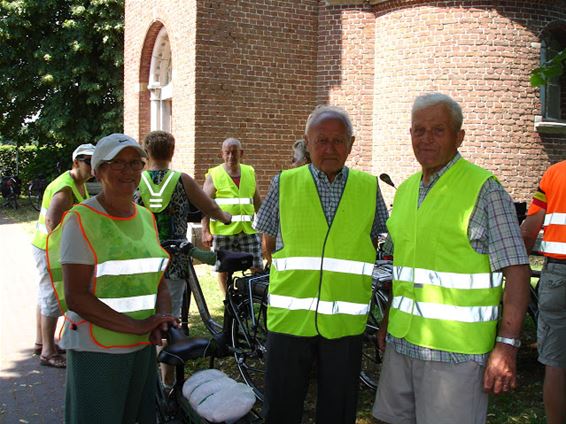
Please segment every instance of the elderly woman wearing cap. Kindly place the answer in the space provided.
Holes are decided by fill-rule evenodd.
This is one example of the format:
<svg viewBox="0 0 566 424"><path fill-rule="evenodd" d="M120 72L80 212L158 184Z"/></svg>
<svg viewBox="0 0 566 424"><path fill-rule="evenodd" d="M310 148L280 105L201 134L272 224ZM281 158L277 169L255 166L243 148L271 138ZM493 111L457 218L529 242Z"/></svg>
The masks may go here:
<svg viewBox="0 0 566 424"><path fill-rule="evenodd" d="M155 416L153 400L156 374L155 350L150 344L161 344L162 332L168 324L175 324L175 320L170 314L170 303L166 285L160 284L169 258L167 254L160 246L153 216L148 210L133 203L133 196L140 180L146 154L136 141L124 134L112 134L99 141L92 157L92 169L102 185L102 191L96 196L74 207L64 219L62 229L54 231L48 238L48 259L53 282L62 309L67 311L61 344L68 352L65 416L66 423L119 423L152 422Z"/></svg>
<svg viewBox="0 0 566 424"><path fill-rule="evenodd" d="M56 345L54 337L58 318L61 314L47 270L46 247L47 236L60 222L64 213L77 203L81 202L89 197L85 182L92 177L90 161L95 147L91 144L82 144L73 151L72 158L73 162L72 169L61 174L47 186L43 195L41 209L36 226L36 230L32 244L33 253L39 277L38 302L36 316L36 339L34 349L34 353L39 356L41 365L63 369L66 365L66 360L62 350Z"/></svg>

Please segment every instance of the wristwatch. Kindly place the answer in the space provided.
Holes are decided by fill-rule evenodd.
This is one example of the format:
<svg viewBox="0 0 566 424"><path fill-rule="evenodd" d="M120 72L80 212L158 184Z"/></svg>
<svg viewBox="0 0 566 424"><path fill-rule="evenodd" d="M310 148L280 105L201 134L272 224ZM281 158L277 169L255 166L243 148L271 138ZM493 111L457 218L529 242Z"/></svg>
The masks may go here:
<svg viewBox="0 0 566 424"><path fill-rule="evenodd" d="M521 342L520 339L497 336L496 338L496 342L498 342L510 345L516 348L518 348L521 346Z"/></svg>

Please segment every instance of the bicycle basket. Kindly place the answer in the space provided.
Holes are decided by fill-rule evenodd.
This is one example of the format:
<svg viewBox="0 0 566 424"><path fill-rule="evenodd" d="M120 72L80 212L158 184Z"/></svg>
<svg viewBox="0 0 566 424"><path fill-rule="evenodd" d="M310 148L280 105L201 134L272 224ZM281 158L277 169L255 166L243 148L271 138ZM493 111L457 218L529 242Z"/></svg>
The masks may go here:
<svg viewBox="0 0 566 424"><path fill-rule="evenodd" d="M263 297L268 289L269 281L269 272L264 272L264 273L247 276L239 277L235 278L234 282L236 289L245 293L250 293L250 290L252 295L257 295Z"/></svg>

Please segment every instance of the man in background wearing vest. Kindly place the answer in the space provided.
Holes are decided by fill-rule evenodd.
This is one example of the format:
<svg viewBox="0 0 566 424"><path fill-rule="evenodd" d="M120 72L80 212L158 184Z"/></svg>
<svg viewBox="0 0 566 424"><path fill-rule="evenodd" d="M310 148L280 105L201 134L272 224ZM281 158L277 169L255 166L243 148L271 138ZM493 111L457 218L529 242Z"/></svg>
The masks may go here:
<svg viewBox="0 0 566 424"><path fill-rule="evenodd" d="M346 112L334 106L318 106L307 119L304 138L312 163L288 170L275 177L255 222L255 228L263 233L266 248L272 255L267 322L268 330L264 414L267 423L296 424L301 422L303 407L313 363L317 364L317 396L316 423L355 423L363 333L365 328L372 289L371 276L375 260L378 234L384 232L387 211L375 177L344 166L354 141L352 124Z"/></svg>
<svg viewBox="0 0 566 424"><path fill-rule="evenodd" d="M260 238L258 234L252 227L253 216L260 207L261 199L256 185L255 172L252 166L240 164L244 153L239 139L227 138L222 145L222 156L224 163L208 170L203 188L206 193L217 202L221 209L233 215L231 223L227 224L214 220L210 220L206 215L202 220L202 242L207 247L212 247L214 251L225 250L247 252L253 254L253 266L252 271L260 271L263 267ZM225 296L227 288L227 274L223 272L218 272L219 287Z"/></svg>
<svg viewBox="0 0 566 424"><path fill-rule="evenodd" d="M537 344L540 362L545 365L545 373L543 395L548 424L562 424L566 422L566 161L562 161L550 167L543 176L528 211L527 217L521 227L522 232L528 252L532 250L540 230L544 227L544 234L540 249L546 259L542 272L538 291L539 296L538 339Z"/></svg>
<svg viewBox="0 0 566 424"><path fill-rule="evenodd" d="M90 162L95 147L91 144L82 144L75 149L72 155L73 162L72 169L62 174L49 184L44 193L40 212L32 245L33 253L39 276L38 303L36 318L36 340L34 353L39 355L41 365L59 368L64 368L66 364L65 357L61 355L62 352L55 343L54 338L58 318L61 314L51 283L47 268L46 255L46 244L47 236L60 222L64 213L71 208L74 204L79 203L89 197L85 183L92 176Z"/></svg>
<svg viewBox="0 0 566 424"><path fill-rule="evenodd" d="M389 237L386 248L394 256L392 301L378 337L381 350L387 344L373 411L375 417L388 423L484 423L487 415L488 391L498 395L516 387L516 355L520 342L519 337L529 297L529 278L528 257L522 241L515 209L511 199L493 174L463 159L458 150L464 138L463 117L460 105L447 95L432 93L417 97L413 105L410 132L414 154L422 169L404 182L397 190L392 213L387 223ZM503 297L503 313L500 322L500 302ZM502 276L506 281L503 295Z"/></svg>

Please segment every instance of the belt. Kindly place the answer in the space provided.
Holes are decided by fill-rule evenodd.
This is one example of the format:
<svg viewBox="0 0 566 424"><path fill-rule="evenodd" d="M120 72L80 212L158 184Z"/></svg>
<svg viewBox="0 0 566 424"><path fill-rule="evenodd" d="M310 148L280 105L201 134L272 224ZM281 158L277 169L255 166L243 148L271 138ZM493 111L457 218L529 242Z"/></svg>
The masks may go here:
<svg viewBox="0 0 566 424"><path fill-rule="evenodd" d="M559 259L551 257L546 257L546 262L548 263L552 263L557 264L566 265L566 259Z"/></svg>

